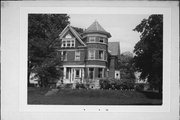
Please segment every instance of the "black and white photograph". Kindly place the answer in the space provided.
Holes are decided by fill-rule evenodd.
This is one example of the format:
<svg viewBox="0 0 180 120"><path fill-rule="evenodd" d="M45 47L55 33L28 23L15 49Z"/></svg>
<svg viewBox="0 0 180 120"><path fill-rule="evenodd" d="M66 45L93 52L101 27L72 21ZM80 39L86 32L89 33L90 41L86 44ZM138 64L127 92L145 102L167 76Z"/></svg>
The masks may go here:
<svg viewBox="0 0 180 120"><path fill-rule="evenodd" d="M54 14L28 14L28 81L28 104L61 105L162 105L162 87L163 79L162 75L163 65L163 14L142 14L138 15L130 14Z"/></svg>
<svg viewBox="0 0 180 120"><path fill-rule="evenodd" d="M1 7L1 12L2 16L1 21L1 64L1 117L2 120L11 120L15 119L20 120L83 120L89 119L118 120L178 120L179 118L179 18L179 2L175 1L146 1L142 2L138 1L92 1L87 1L20 1L3 1Z"/></svg>

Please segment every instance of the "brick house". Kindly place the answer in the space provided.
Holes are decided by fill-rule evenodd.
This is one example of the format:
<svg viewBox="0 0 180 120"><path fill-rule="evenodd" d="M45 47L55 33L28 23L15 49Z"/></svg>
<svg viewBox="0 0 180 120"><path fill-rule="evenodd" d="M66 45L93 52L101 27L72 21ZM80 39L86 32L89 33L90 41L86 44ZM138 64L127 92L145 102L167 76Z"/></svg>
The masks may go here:
<svg viewBox="0 0 180 120"><path fill-rule="evenodd" d="M66 26L59 36L58 43L60 44L56 44L55 48L59 55L60 53L61 55L61 64L57 67L62 70L64 75L63 78L63 82L66 83L84 83L88 80L89 81L93 81L96 83L99 79L108 77L113 78L120 79L120 72L121 71L117 70L117 63L120 56L120 51L119 42L108 42L108 38L110 38L111 34L104 29L96 20L95 22L94 22L86 29L82 35L79 35L78 32L69 25Z"/></svg>

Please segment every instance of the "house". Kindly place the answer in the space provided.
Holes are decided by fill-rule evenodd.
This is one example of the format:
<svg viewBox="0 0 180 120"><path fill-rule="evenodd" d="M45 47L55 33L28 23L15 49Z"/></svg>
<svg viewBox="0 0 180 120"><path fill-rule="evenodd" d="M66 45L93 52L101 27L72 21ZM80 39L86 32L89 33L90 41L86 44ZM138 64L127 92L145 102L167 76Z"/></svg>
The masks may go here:
<svg viewBox="0 0 180 120"><path fill-rule="evenodd" d="M81 36L78 33L72 26L68 25L66 26L59 36L59 38L56 45L55 46L57 53L61 55L61 64L57 67L62 70L64 75L63 78L63 83L84 83L88 81L93 81L96 83L99 79L108 77L113 78L120 79L120 71L116 68L118 60L120 56L120 51L119 42L108 42L108 40L111 36L111 34L104 29L97 21L94 21L84 32Z"/></svg>

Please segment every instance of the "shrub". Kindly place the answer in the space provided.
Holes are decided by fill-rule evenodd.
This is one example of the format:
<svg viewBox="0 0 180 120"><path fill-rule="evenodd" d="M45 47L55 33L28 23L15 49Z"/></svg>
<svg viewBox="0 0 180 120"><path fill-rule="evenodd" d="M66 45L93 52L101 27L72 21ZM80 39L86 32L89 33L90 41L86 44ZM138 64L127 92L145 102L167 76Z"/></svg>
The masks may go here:
<svg viewBox="0 0 180 120"><path fill-rule="evenodd" d="M86 87L86 85L84 84L77 83L76 85L76 89L85 89Z"/></svg>
<svg viewBox="0 0 180 120"><path fill-rule="evenodd" d="M143 83L138 83L135 85L135 89L138 91L144 91L144 87L146 85Z"/></svg>
<svg viewBox="0 0 180 120"><path fill-rule="evenodd" d="M127 79L129 80L125 79L121 80L111 79L101 79L99 82L101 90L102 89L118 89L116 90L125 89L134 89L134 84L133 80L131 80Z"/></svg>
<svg viewBox="0 0 180 120"><path fill-rule="evenodd" d="M100 89L107 89L111 88L111 85L109 80L107 79L100 79L99 81Z"/></svg>
<svg viewBox="0 0 180 120"><path fill-rule="evenodd" d="M65 84L65 88L73 88L73 84L71 83L67 83L69 84Z"/></svg>

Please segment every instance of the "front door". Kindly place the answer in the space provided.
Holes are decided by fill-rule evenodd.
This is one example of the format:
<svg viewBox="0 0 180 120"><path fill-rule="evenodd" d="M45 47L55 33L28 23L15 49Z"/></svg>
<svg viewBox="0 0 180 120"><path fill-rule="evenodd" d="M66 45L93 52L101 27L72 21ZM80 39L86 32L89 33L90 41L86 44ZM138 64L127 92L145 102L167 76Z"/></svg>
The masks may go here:
<svg viewBox="0 0 180 120"><path fill-rule="evenodd" d="M89 68L89 79L93 79L94 77L94 68Z"/></svg>

